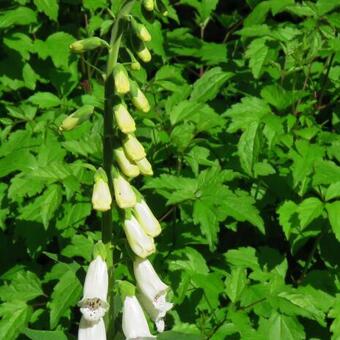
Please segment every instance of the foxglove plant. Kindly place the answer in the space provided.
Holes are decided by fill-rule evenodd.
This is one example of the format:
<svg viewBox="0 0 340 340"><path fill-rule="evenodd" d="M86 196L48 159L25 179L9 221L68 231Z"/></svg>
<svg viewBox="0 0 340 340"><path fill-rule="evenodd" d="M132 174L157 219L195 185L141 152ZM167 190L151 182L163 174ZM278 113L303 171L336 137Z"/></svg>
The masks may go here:
<svg viewBox="0 0 340 340"><path fill-rule="evenodd" d="M79 304L82 315L79 327L78 340L105 340L107 332L109 340L114 338L112 327L114 323L112 311L106 313L112 304L113 268L112 209L113 205L123 210L120 216L124 216L122 223L128 244L137 257L134 263L134 270L138 289L137 293L143 306L156 325L158 331L164 331L164 318L167 311L172 308L172 304L166 301L168 286L161 281L151 264L146 258L156 250L154 238L162 232L160 224L145 201L134 187L130 184L131 180L139 175L152 176L153 170L142 144L134 134L138 131L129 102L138 110L146 113L150 111L150 103L137 83L129 78L127 63L118 62L120 47L124 47L131 61L130 70L139 70L141 65L137 58L144 63L151 61L151 55L146 43L152 39L150 33L139 19L129 14L135 3L142 6L149 14L161 4L160 0L156 4L155 0L125 0L115 20L109 43L98 37L85 38L69 45L72 52L79 54L98 48L107 48L108 54L106 73L104 77L105 85L103 147L103 168L99 168L95 173L92 200L93 209L102 212L102 237L101 250L89 265L84 285L84 295ZM139 339L154 338L150 331L142 308L133 290L128 289L129 293L122 295L123 307L122 329L127 339ZM60 128L61 132L71 130L90 117L94 108L86 105L64 120ZM125 38L126 32L129 38Z"/></svg>

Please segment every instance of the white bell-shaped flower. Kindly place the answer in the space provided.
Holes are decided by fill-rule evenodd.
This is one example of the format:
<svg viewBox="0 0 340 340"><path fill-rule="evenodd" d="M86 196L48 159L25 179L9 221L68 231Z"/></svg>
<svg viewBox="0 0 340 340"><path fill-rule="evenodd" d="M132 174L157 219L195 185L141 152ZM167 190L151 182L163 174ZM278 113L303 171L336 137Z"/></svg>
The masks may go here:
<svg viewBox="0 0 340 340"><path fill-rule="evenodd" d="M135 217L131 216L129 218L125 219L124 224L124 230L129 244L133 252L138 256L142 258L145 258L151 254L155 252L155 248L154 239L146 234L138 222Z"/></svg>
<svg viewBox="0 0 340 340"><path fill-rule="evenodd" d="M134 272L137 283L137 288L139 292L138 296L144 308L155 323L158 331L163 332L165 327L164 318L166 314L173 306L173 304L166 301L166 295L169 289L167 285L161 281L149 260L145 259L137 258L134 262Z"/></svg>
<svg viewBox="0 0 340 340"><path fill-rule="evenodd" d="M144 200L140 200L142 201L136 203L135 207L133 208L134 214L137 220L147 235L154 237L158 236L161 232L161 227L159 222L153 214L146 202Z"/></svg>
<svg viewBox="0 0 340 340"><path fill-rule="evenodd" d="M106 262L100 257L102 256L97 256L89 265L85 280L83 292L83 299L79 302L80 310L86 321L93 322L97 321L104 316L109 306L107 302L108 284L108 272Z"/></svg>
<svg viewBox="0 0 340 340"><path fill-rule="evenodd" d="M102 318L97 321L94 322L88 321L83 316L80 321L78 332L78 340L106 340L106 333L105 326L104 322Z"/></svg>
<svg viewBox="0 0 340 340"><path fill-rule="evenodd" d="M127 208L131 208L135 206L136 202L137 202L136 195L128 181L122 176L119 174L114 177L113 182L115 197L116 202L119 207L123 209Z"/></svg>
<svg viewBox="0 0 340 340"><path fill-rule="evenodd" d="M122 325L123 332L127 340L151 338L155 338L150 332L147 321L144 314L143 310L139 303L138 299L134 296L126 296L124 300L123 306L123 310Z"/></svg>

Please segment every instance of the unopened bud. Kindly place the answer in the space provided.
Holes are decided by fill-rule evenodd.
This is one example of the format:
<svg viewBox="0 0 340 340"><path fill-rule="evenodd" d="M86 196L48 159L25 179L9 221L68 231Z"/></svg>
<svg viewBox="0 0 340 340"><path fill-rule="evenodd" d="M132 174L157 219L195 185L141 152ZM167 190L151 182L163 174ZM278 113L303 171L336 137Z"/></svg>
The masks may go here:
<svg viewBox="0 0 340 340"><path fill-rule="evenodd" d="M130 85L129 78L127 72L125 68L122 64L117 64L114 68L113 72L114 78L115 89L118 95L119 94L120 95L125 94L130 91Z"/></svg>
<svg viewBox="0 0 340 340"><path fill-rule="evenodd" d="M132 27L134 31L138 38L144 42L152 41L151 40L151 36L149 32L146 27L142 24L139 23L132 17L131 21Z"/></svg>
<svg viewBox="0 0 340 340"><path fill-rule="evenodd" d="M127 134L128 133L134 132L136 129L135 121L134 120L128 111L126 107L122 104L119 104L114 107L114 113L117 125L122 132Z"/></svg>
<svg viewBox="0 0 340 340"><path fill-rule="evenodd" d="M132 99L131 97L132 102L136 108L146 113L147 112L150 110L150 106L148 101L144 94L135 82L131 82L131 93Z"/></svg>
<svg viewBox="0 0 340 340"><path fill-rule="evenodd" d="M131 62L130 66L132 70L134 70L138 71L142 68L141 67L140 63L136 60L132 62Z"/></svg>
<svg viewBox="0 0 340 340"><path fill-rule="evenodd" d="M136 163L141 173L146 176L152 176L153 174L153 172L152 167L150 163L147 159L148 158L144 158L142 159L136 162Z"/></svg>
<svg viewBox="0 0 340 340"><path fill-rule="evenodd" d="M114 187L115 199L118 206L120 209L130 208L134 207L137 201L135 191L134 193L133 189L127 180L117 172L114 176L113 183Z"/></svg>
<svg viewBox="0 0 340 340"><path fill-rule="evenodd" d="M132 163L127 157L122 147L114 150L114 155L117 162L121 170L125 176L133 178L133 177L137 177L140 173L139 167L137 165Z"/></svg>
<svg viewBox="0 0 340 340"><path fill-rule="evenodd" d="M124 138L123 144L124 150L129 159L133 161L138 161L146 157L146 154L143 145L138 141L136 137L130 134L129 133L125 139Z"/></svg>
<svg viewBox="0 0 340 340"><path fill-rule="evenodd" d="M105 171L101 168L99 168L96 172L96 173L94 177L95 183L93 188L92 201L93 209L97 210L98 211L106 211L110 209L111 207L112 200L109 188L108 183L107 177Z"/></svg>
<svg viewBox="0 0 340 340"><path fill-rule="evenodd" d="M92 50L102 46L106 46L108 45L105 41L98 37L92 37L88 38L76 41L71 44L70 43L69 49L70 47L71 52L80 54L90 50Z"/></svg>
<svg viewBox="0 0 340 340"><path fill-rule="evenodd" d="M80 125L80 124L89 119L89 118L92 114L95 108L91 105L84 105L84 106L80 108L70 115L64 119L62 123L59 128L60 131L69 131Z"/></svg>
<svg viewBox="0 0 340 340"><path fill-rule="evenodd" d="M148 11L153 11L154 9L154 0L143 0L143 7Z"/></svg>
<svg viewBox="0 0 340 340"><path fill-rule="evenodd" d="M146 63L150 62L152 58L150 52L146 46L143 47L145 48L141 48L143 49L137 51L137 55L142 61Z"/></svg>

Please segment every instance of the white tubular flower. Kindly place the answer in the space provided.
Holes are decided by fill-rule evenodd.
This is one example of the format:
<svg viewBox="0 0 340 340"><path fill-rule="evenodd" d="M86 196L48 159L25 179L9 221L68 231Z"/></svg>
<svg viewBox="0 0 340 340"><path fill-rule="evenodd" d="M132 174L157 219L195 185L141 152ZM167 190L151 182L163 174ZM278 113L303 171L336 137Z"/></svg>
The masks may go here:
<svg viewBox="0 0 340 340"><path fill-rule="evenodd" d="M128 181L122 176L119 174L113 180L114 191L115 195L115 199L118 206L123 209L127 208L131 208L135 206L137 200L136 199L136 195Z"/></svg>
<svg viewBox="0 0 340 340"><path fill-rule="evenodd" d="M122 104L119 104L114 107L114 113L117 124L122 133L131 133L135 131L136 129L136 125L134 120L128 111L126 107Z"/></svg>
<svg viewBox="0 0 340 340"><path fill-rule="evenodd" d="M94 176L95 182L93 189L92 200L93 209L100 211L106 211L110 209L111 207L112 200L107 180L107 176L102 168L99 168Z"/></svg>
<svg viewBox="0 0 340 340"><path fill-rule="evenodd" d="M138 301L136 296L126 296L124 300L123 306L123 310L122 325L123 332L127 340L151 338L156 338L150 332L147 321L144 314L143 310Z"/></svg>
<svg viewBox="0 0 340 340"><path fill-rule="evenodd" d="M145 233L152 237L154 237L158 236L161 232L161 227L159 222L153 214L146 202L142 199L141 202L137 202L134 208L133 207L134 214L137 220L143 229Z"/></svg>
<svg viewBox="0 0 340 340"><path fill-rule="evenodd" d="M140 173L139 167L135 164L134 164L127 158L123 149L122 148L118 148L114 150L114 152L115 158L120 168L124 175L125 175L132 178L137 177Z"/></svg>
<svg viewBox="0 0 340 340"><path fill-rule="evenodd" d="M169 288L166 284L162 282L158 276L149 260L145 259L137 258L134 262L134 273L136 278L137 284L137 288L139 292L138 296L143 306L149 315L155 323L158 331L163 332L165 327L164 318L166 314L173 306L173 304L166 301L166 295Z"/></svg>
<svg viewBox="0 0 340 340"><path fill-rule="evenodd" d="M128 134L126 138L124 139L123 143L123 147L127 156L133 161L135 162L142 159L146 156L145 150L143 146L134 135L132 135Z"/></svg>
<svg viewBox="0 0 340 340"><path fill-rule="evenodd" d="M130 218L125 219L123 227L129 244L133 252L138 256L142 258L145 258L151 254L155 252L155 248L154 239L146 234L136 219L132 216L128 217Z"/></svg>
<svg viewBox="0 0 340 340"><path fill-rule="evenodd" d="M151 165L147 158L143 158L142 160L136 161L136 163L141 173L146 176L152 176L153 174L153 170Z"/></svg>
<svg viewBox="0 0 340 340"><path fill-rule="evenodd" d="M93 322L87 321L83 316L80 321L78 332L78 340L106 340L106 333L105 326L104 322L102 318L95 322Z"/></svg>
<svg viewBox="0 0 340 340"><path fill-rule="evenodd" d="M91 322L96 322L102 318L105 314L109 306L107 302L108 284L108 272L106 262L100 257L102 256L97 256L89 265L85 280L82 300L79 302L80 310L85 320Z"/></svg>

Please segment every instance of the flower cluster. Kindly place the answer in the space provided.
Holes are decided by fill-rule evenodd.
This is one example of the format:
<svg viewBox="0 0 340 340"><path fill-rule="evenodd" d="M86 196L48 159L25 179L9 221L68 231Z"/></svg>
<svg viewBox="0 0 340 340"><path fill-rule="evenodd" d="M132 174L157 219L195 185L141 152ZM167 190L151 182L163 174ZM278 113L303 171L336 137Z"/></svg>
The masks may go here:
<svg viewBox="0 0 340 340"><path fill-rule="evenodd" d="M166 297L169 287L161 281L147 257L156 251L154 238L161 234L161 226L141 194L131 185L131 181L139 175L152 176L153 170L142 144L136 137L136 123L131 112L131 103L137 110L147 113L150 109L150 103L135 80L130 79L129 74L123 63L115 62L110 75L106 77L106 81L111 81L114 89L112 112L115 124L116 134L121 142L113 151L115 165L109 173L100 168L95 172L92 199L93 209L102 212L109 211L112 207L113 201L116 206L123 211L124 220L122 224L128 244L135 255L133 266L136 283L136 288L128 283L129 288L122 293L123 309L122 329L127 339L154 337L150 332L144 310L155 323L158 332L162 332L165 328L164 319L167 312L172 308L172 304L166 301ZM90 265L85 279L83 299L79 303L82 316L79 327L78 340L106 340L106 333L103 318L109 307L107 300L108 288L108 271L104 256L97 255ZM130 65L131 70L137 70L141 68L139 60L146 63L151 61L151 53L145 44L151 40L151 36L146 27L130 14L122 18L125 23L125 29L130 31L130 39L124 41L124 48L131 60ZM60 131L70 130L89 118L93 111L93 107L86 106L65 119L60 126ZM77 41L70 45L71 51L80 54L99 47L107 47L111 51L107 43L97 36ZM147 13L159 8L153 0L143 0L142 5Z"/></svg>

